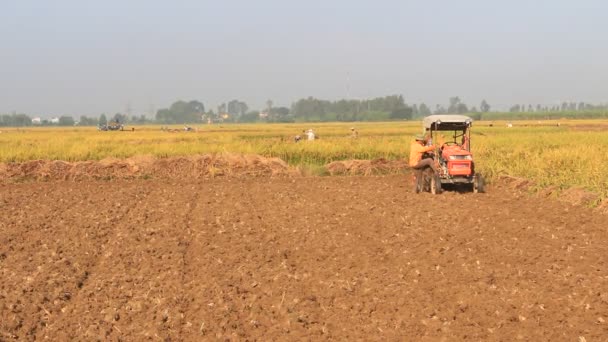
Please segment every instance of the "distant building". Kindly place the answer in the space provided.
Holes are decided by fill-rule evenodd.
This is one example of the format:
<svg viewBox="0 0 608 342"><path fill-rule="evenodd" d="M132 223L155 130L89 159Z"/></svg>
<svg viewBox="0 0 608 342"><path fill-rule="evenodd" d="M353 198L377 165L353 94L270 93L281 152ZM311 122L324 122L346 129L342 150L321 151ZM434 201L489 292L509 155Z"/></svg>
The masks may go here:
<svg viewBox="0 0 608 342"><path fill-rule="evenodd" d="M36 118L32 118L32 120L31 120L33 125L38 125L42 124L42 121L40 117L34 117Z"/></svg>
<svg viewBox="0 0 608 342"><path fill-rule="evenodd" d="M226 120L230 118L230 114L228 113L221 113L220 116L222 119Z"/></svg>
<svg viewBox="0 0 608 342"><path fill-rule="evenodd" d="M52 119L51 117L50 123L53 124L58 124L59 122L59 118L57 117L53 117Z"/></svg>
<svg viewBox="0 0 608 342"><path fill-rule="evenodd" d="M259 118L267 118L268 116L268 112L260 112L259 114Z"/></svg>

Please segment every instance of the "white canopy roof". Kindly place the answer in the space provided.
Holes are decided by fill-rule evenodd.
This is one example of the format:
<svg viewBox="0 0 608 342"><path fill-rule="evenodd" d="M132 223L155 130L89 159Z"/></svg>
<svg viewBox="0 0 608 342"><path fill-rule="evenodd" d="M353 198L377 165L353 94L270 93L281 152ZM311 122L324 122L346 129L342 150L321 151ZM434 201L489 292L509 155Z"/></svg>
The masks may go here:
<svg viewBox="0 0 608 342"><path fill-rule="evenodd" d="M449 130L454 129L461 129L467 126L473 122L473 119L467 116L463 115L442 114L440 115L431 115L423 118L423 127L429 130L434 123L435 125L434 129L440 130L445 129Z"/></svg>

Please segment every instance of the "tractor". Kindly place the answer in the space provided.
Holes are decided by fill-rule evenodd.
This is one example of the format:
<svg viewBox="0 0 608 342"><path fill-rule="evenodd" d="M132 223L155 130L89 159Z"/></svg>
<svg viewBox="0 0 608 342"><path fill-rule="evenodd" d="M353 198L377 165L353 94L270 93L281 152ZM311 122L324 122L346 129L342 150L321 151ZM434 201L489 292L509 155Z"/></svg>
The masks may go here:
<svg viewBox="0 0 608 342"><path fill-rule="evenodd" d="M104 125L100 125L98 128L98 130L103 131L119 131L117 130L123 131L124 129L124 125L120 123L121 122L117 119L116 119L114 120L113 120Z"/></svg>
<svg viewBox="0 0 608 342"><path fill-rule="evenodd" d="M475 172L475 165L471 151L471 129L473 120L469 116L459 115L431 115L423 118L423 132L428 139L427 145L437 144L435 149L422 158L432 157L439 174L434 173L430 166L415 175L415 192L428 191L434 194L440 193L444 187L453 186L472 191L476 193L484 191L484 180L481 174Z"/></svg>

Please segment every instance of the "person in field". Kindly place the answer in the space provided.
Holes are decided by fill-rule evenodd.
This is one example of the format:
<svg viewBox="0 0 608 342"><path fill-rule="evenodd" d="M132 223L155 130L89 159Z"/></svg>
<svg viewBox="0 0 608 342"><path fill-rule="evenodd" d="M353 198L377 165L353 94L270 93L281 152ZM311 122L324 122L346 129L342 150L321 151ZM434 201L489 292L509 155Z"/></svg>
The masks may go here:
<svg viewBox="0 0 608 342"><path fill-rule="evenodd" d="M315 134L313 130L311 129L310 129L306 132L307 138L307 140L310 141L314 141L315 139Z"/></svg>
<svg viewBox="0 0 608 342"><path fill-rule="evenodd" d="M409 166L418 171L422 169L427 166L431 167L436 173L437 171L433 158L422 158L423 154L426 152L434 151L435 147L434 145L426 146L426 140L424 135L416 135L413 142L411 144L410 151Z"/></svg>

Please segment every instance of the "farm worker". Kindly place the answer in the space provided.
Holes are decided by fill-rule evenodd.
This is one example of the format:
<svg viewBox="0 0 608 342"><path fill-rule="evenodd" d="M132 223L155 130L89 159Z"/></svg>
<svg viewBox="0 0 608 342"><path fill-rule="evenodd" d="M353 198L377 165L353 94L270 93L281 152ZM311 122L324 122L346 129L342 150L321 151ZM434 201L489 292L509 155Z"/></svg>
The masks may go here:
<svg viewBox="0 0 608 342"><path fill-rule="evenodd" d="M351 132L351 138L356 139L358 138L358 132L354 129L356 128L352 127L350 128Z"/></svg>
<svg viewBox="0 0 608 342"><path fill-rule="evenodd" d="M429 146L425 146L425 139L424 135L416 135L414 140L411 145L410 152L409 166L414 169L419 170L427 166L431 167L436 173L437 171L433 158L428 158L422 159L423 153L432 151L436 148L433 145Z"/></svg>
<svg viewBox="0 0 608 342"><path fill-rule="evenodd" d="M315 134L313 130L311 129L310 129L306 132L307 138L307 140L311 141L315 140Z"/></svg>

